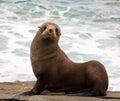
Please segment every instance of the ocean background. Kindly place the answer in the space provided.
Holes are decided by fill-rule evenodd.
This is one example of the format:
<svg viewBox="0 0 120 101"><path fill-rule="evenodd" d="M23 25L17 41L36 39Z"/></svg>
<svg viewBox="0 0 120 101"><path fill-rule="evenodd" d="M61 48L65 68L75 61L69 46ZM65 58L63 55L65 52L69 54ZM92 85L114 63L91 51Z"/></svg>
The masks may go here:
<svg viewBox="0 0 120 101"><path fill-rule="evenodd" d="M47 21L51 21L57 23L61 27L62 35L59 44L64 51L70 58L72 60L78 62L83 62L91 60L97 60L103 63L108 73L109 79L109 86L108 90L113 91L120 91L120 0L0 0L0 82L13 82L17 80L26 81L31 81L36 79L32 71L29 55L30 55L30 44L38 29L38 26Z"/></svg>

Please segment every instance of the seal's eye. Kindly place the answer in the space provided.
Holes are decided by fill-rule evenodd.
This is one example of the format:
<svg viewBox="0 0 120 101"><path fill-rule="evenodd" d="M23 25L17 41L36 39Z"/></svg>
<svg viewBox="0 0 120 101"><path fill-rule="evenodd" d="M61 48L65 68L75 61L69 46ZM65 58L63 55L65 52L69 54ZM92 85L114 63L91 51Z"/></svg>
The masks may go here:
<svg viewBox="0 0 120 101"><path fill-rule="evenodd" d="M55 30L57 34L57 35L61 35L61 34L58 28L55 29Z"/></svg>
<svg viewBox="0 0 120 101"><path fill-rule="evenodd" d="M57 34L58 30L58 29L56 28L55 30Z"/></svg>
<svg viewBox="0 0 120 101"><path fill-rule="evenodd" d="M45 26L43 26L43 30L44 30L48 27Z"/></svg>

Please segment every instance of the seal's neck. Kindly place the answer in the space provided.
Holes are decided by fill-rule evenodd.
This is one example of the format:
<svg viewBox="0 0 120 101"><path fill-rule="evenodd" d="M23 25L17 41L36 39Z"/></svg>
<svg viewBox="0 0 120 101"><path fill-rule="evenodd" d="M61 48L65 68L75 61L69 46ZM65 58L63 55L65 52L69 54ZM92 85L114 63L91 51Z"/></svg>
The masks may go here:
<svg viewBox="0 0 120 101"><path fill-rule="evenodd" d="M39 58L39 60L43 60L48 59L54 57L59 53L57 52L59 48L58 43L59 42L56 42L48 40L42 40L38 41L33 41L32 45L31 46L31 56L34 56L35 59L35 56Z"/></svg>
<svg viewBox="0 0 120 101"><path fill-rule="evenodd" d="M48 40L47 42L47 39L44 43L43 40L41 43L40 41L39 47L38 45L39 49L40 53L41 51L41 54L52 54L53 53L59 48L58 43L53 41L53 42Z"/></svg>

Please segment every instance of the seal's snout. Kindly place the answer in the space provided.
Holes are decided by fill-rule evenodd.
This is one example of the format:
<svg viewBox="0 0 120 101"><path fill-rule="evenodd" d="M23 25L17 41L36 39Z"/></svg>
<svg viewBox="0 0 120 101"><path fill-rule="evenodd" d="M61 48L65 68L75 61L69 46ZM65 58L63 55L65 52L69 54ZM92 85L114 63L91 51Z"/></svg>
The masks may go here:
<svg viewBox="0 0 120 101"><path fill-rule="evenodd" d="M48 28L41 34L43 35L43 39L55 40L56 38L56 34L53 28Z"/></svg>
<svg viewBox="0 0 120 101"><path fill-rule="evenodd" d="M49 32L52 33L53 31L53 29L49 29Z"/></svg>
<svg viewBox="0 0 120 101"><path fill-rule="evenodd" d="M59 40L60 33L60 29L59 26L53 23L47 22L49 23L45 23L40 27L41 31L41 39L46 40L47 39L52 41L55 40Z"/></svg>

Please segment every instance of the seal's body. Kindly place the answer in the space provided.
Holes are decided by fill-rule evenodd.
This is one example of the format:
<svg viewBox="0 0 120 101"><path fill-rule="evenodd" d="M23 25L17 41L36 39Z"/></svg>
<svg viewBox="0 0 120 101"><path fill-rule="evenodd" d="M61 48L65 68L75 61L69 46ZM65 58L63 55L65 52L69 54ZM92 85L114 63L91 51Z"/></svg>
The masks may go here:
<svg viewBox="0 0 120 101"><path fill-rule="evenodd" d="M49 90L53 92L65 92L67 93L82 90L87 89L91 90L90 91L91 96L102 96L106 95L106 91L108 87L108 77L105 69L103 65L97 61L91 61L83 63L76 63L70 60L60 48L58 44L58 43L60 36L61 35L59 26L51 22L47 22L43 24L38 31L31 45L31 57L30 55L33 71L37 79L36 83L34 87L31 91L24 93L25 94L39 94L43 91L45 90Z"/></svg>

